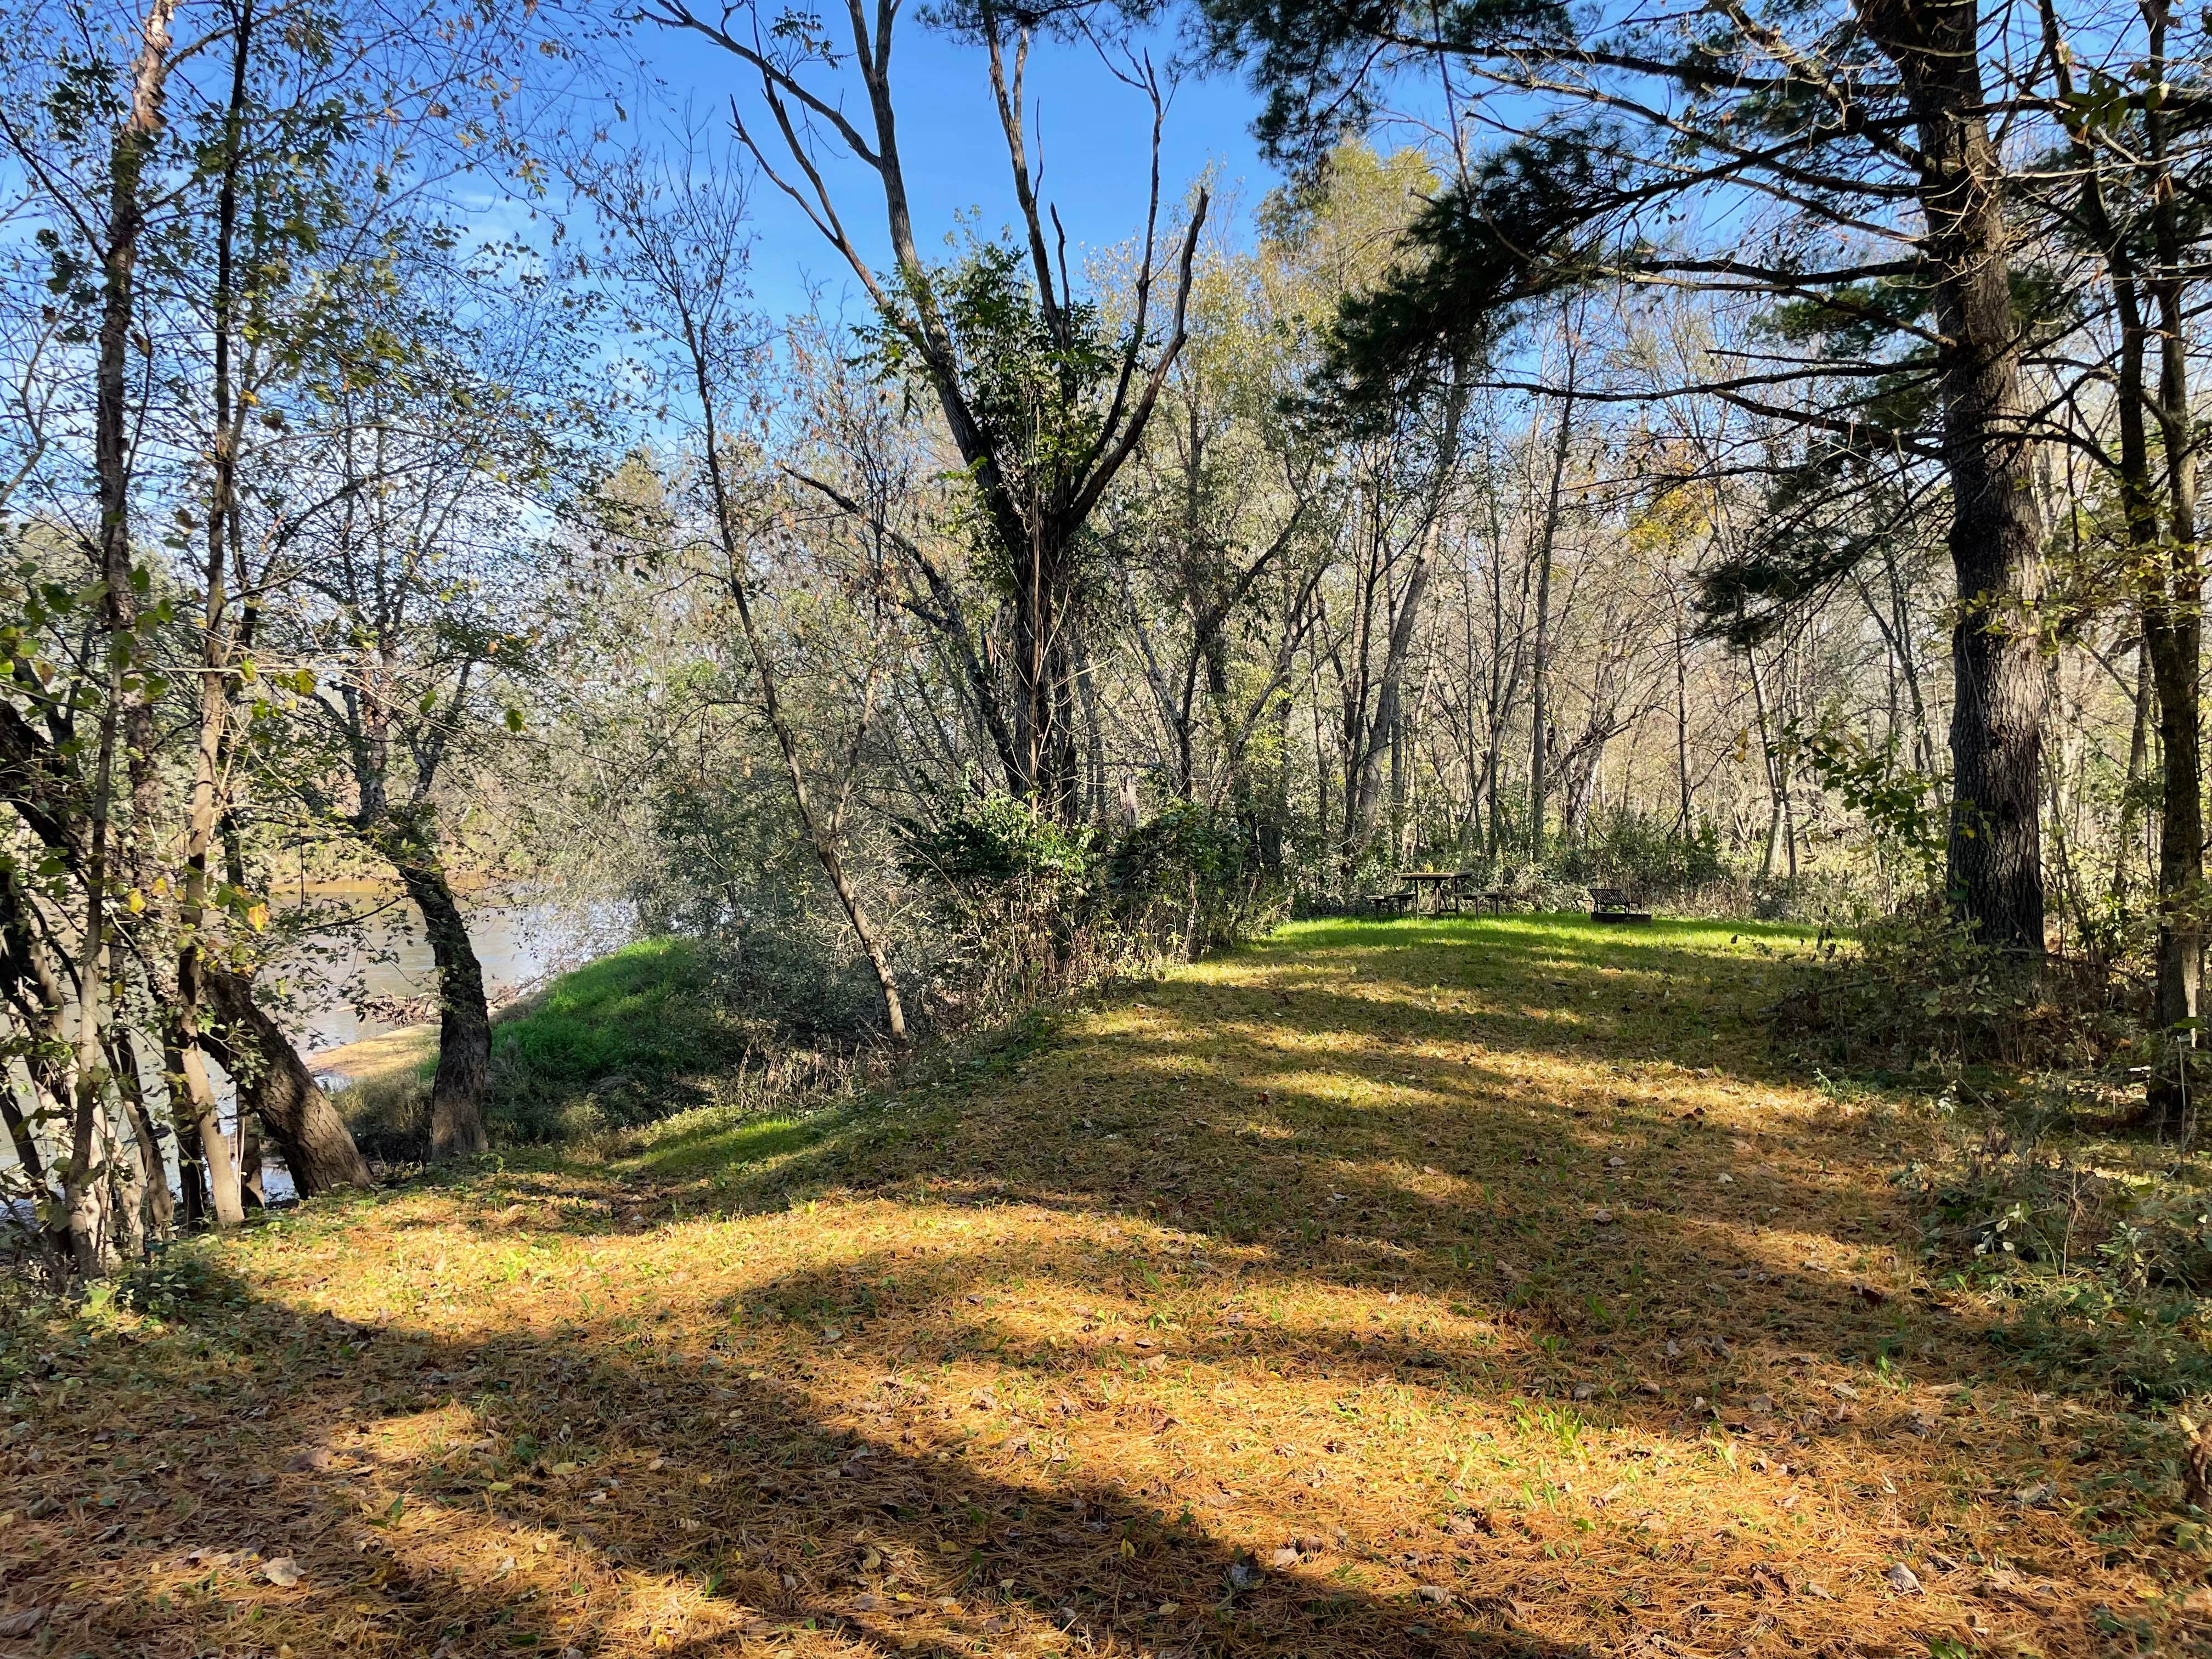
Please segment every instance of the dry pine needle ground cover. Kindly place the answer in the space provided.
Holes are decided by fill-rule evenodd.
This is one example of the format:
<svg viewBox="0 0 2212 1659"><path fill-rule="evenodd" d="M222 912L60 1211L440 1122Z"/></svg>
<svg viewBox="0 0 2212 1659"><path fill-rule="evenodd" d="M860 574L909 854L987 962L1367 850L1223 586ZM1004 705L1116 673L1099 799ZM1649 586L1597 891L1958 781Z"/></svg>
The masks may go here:
<svg viewBox="0 0 2212 1659"><path fill-rule="evenodd" d="M1527 918L1297 926L1259 947L1075 1009L993 1054L941 1066L886 1098L799 1123L681 1124L620 1168L513 1168L307 1207L232 1241L191 1245L127 1296L9 1333L13 1417L0 1420L0 1654L264 1656L544 1654L1691 1655L2177 1652L2207 1632L2155 1505L2118 1504L2174 1448L2164 1424L2006 1370L1971 1304L1916 1282L1891 1172L1916 1149L1912 1114L1775 1073L1754 1017L1799 939L1782 930L1673 923L1632 933Z"/></svg>

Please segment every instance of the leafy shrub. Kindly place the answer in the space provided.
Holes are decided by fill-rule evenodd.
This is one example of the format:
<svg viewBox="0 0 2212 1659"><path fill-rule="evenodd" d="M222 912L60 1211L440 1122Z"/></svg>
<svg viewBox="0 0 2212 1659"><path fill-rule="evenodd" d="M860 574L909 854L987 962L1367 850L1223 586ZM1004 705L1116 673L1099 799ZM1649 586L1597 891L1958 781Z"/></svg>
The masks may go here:
<svg viewBox="0 0 2212 1659"><path fill-rule="evenodd" d="M712 978L718 999L744 1005L794 1042L860 1041L880 1021L880 1004L871 967L855 947L847 920L801 830L779 770L767 766L702 777L684 774L661 779L652 794L651 834L641 840L645 856L624 875L641 936L697 940L704 951L696 967ZM847 850L847 868L866 884L883 868L878 848L855 836ZM901 971L915 972L913 962L901 958Z"/></svg>
<svg viewBox="0 0 2212 1659"><path fill-rule="evenodd" d="M1182 954L1194 958L1207 949L1235 944L1272 925L1283 907L1275 886L1262 876L1243 825L1225 813L1189 801L1171 801L1146 823L1132 828L1113 842L1105 857L1106 885L1119 918L1138 936L1161 943L1179 934Z"/></svg>
<svg viewBox="0 0 2212 1659"><path fill-rule="evenodd" d="M1826 788L1838 796L1845 808L1860 815L1874 841L1888 858L1917 873L1921 888L1933 887L1943 863L1949 827L1948 778L1919 772L1904 763L1895 733L1879 744L1832 715L1810 726L1796 721L1787 728L1784 750L1795 749Z"/></svg>
<svg viewBox="0 0 2212 1659"><path fill-rule="evenodd" d="M924 1005L939 1024L963 1024L994 1018L1112 975L1149 970L1167 957L1188 957L1249 936L1279 916L1283 903L1243 826L1229 813L1192 802L1170 801L1146 822L1111 838L1054 824L1008 797L947 802L936 821L901 823L902 866L933 896L940 937L950 940L933 963Z"/></svg>
<svg viewBox="0 0 2212 1659"><path fill-rule="evenodd" d="M910 879L964 888L995 886L1014 882L1080 884L1090 872L1092 848L1088 830L1060 827L1008 795L995 794L950 801L932 822L908 817L897 820L902 867Z"/></svg>
<svg viewBox="0 0 2212 1659"><path fill-rule="evenodd" d="M111 1290L114 1304L133 1312L166 1320L188 1319L197 1313L246 1306L250 1297L235 1275L210 1258L199 1240L185 1238L164 1242L155 1247L143 1261L131 1265L112 1281Z"/></svg>
<svg viewBox="0 0 2212 1659"><path fill-rule="evenodd" d="M1954 1288L1981 1292L1996 1312L1991 1338L2038 1370L2081 1376L2136 1398L2175 1399L2212 1387L2212 1194L2190 1162L2143 1139L2118 1134L2139 1109L2148 1038L2141 987L2094 964L2054 958L2035 969L1976 942L1961 924L1931 902L1877 923L1858 942L1830 940L1773 1011L1778 1036L1828 1068L1849 1064L1936 1080L1936 1150L1900 1172L1918 1218L1923 1263Z"/></svg>
<svg viewBox="0 0 2212 1659"><path fill-rule="evenodd" d="M1795 874L1753 874L1735 884L1728 901L1730 914L1747 915L1753 920L1862 927L1886 914L1876 895L1858 875L1848 871L1820 870Z"/></svg>
<svg viewBox="0 0 2212 1659"><path fill-rule="evenodd" d="M1674 818L1618 808L1594 817L1577 836L1549 838L1540 860L1527 857L1527 825L1509 823L1503 847L1495 856L1455 843L1465 824L1437 825L1444 833L1418 856L1423 862L1468 865L1485 887L1509 892L1520 905L1545 911L1565 911L1587 907L1592 886L1624 889L1639 902L1674 903L1730 879L1717 828L1708 820L1686 836ZM1387 846L1378 842L1353 870L1346 891L1352 896L1392 882L1400 862ZM1744 915L1748 902L1737 902L1729 913Z"/></svg>
<svg viewBox="0 0 2212 1659"><path fill-rule="evenodd" d="M1557 846L1545 862L1553 878L1563 883L1622 888L1647 900L1686 892L1719 879L1725 873L1717 828L1706 820L1691 835L1682 835L1677 823L1621 809L1595 820L1582 838Z"/></svg>
<svg viewBox="0 0 2212 1659"><path fill-rule="evenodd" d="M2212 1195L2188 1166L2143 1157L2146 1148L2080 1131L2084 1120L2110 1107L2107 1091L2084 1079L2046 1076L2013 1095L1981 1098L1956 1085L1938 1103L1951 1134L1944 1154L1903 1172L1920 1218L1922 1260L1955 1286L1978 1288L1991 1297L2001 1314L1993 1338L2038 1369L2085 1374L2136 1398L2178 1399L2212 1386Z"/></svg>

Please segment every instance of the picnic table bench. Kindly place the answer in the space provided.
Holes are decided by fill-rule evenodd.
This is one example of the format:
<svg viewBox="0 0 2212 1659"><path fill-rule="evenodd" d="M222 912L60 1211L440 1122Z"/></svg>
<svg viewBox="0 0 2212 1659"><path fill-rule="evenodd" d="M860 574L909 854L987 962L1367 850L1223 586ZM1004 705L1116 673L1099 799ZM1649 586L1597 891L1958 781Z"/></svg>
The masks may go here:
<svg viewBox="0 0 2212 1659"><path fill-rule="evenodd" d="M1611 886L1593 886L1590 890L1593 907L1589 919L1594 922L1636 925L1650 923L1653 920L1652 912L1635 908L1626 890Z"/></svg>
<svg viewBox="0 0 2212 1659"><path fill-rule="evenodd" d="M1403 912L1410 908L1417 896L1413 889L1376 891L1365 895L1366 901L1376 915Z"/></svg>

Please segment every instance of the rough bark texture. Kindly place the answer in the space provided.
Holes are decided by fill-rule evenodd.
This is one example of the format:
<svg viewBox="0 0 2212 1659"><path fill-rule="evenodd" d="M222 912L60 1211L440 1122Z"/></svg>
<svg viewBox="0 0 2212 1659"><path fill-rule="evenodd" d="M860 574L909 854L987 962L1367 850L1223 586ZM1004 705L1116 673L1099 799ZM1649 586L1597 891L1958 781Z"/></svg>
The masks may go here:
<svg viewBox="0 0 2212 1659"><path fill-rule="evenodd" d="M175 1206L167 1178L160 1133L146 1099L135 1043L129 1034L119 1030L110 1033L110 1066L120 1103L131 1134L143 1232L149 1240L168 1237L175 1222Z"/></svg>
<svg viewBox="0 0 2212 1659"><path fill-rule="evenodd" d="M280 1149L295 1188L303 1197L370 1182L369 1172L345 1125L280 1029L256 1002L250 981L210 963L204 982L210 1006L222 1027L203 1040L237 1084L240 1110L256 1114Z"/></svg>
<svg viewBox="0 0 2212 1659"><path fill-rule="evenodd" d="M439 1058L432 1092L431 1154L436 1159L474 1156L489 1148L482 1111L489 1073L490 1026L483 975L464 918L441 868L433 860L395 859L395 868L423 921L438 975L441 1012Z"/></svg>
<svg viewBox="0 0 2212 1659"><path fill-rule="evenodd" d="M243 1194L228 1139L221 1127L220 1114L197 1027L205 994L205 976L201 963L193 966L194 1027L187 1029L179 1012L165 1042L164 1068L173 1100L173 1115L180 1128L179 1152L188 1220L228 1229L243 1223Z"/></svg>
<svg viewBox="0 0 2212 1659"><path fill-rule="evenodd" d="M2152 1103L2161 1131L2185 1130L2189 1117L2205 942L2204 815L2201 722L2203 573L2196 537L2197 430L2187 350L2191 310L2184 272L2192 260L2181 223L2166 112L2152 108L2144 118L2153 166L2153 226L2159 269L2149 287L2157 304L2160 371L2156 408L2165 460L2167 520L2156 603L2145 612L2145 638L2159 691L2160 737L2166 775L2160 847L2160 929L2158 969L2159 1018L2177 1034L2174 1087ZM2154 35L2161 58L2154 67L2162 83L2166 27L2161 6Z"/></svg>
<svg viewBox="0 0 2212 1659"><path fill-rule="evenodd" d="M1868 0L1860 14L1875 46L1897 66L1924 161L1918 185L1940 331L1943 449L1954 499L1949 538L1960 607L1954 634L1954 805L1948 853L1948 883L1960 912L1983 941L2031 958L2044 951L2044 895L2040 859L2041 741L2046 690L2038 636L2044 574L2021 386L2020 344L2012 305L2001 164L1985 120L1977 6L1923 0Z"/></svg>
<svg viewBox="0 0 2212 1659"><path fill-rule="evenodd" d="M2198 1016L2205 895L2200 708L2202 626L2192 548L2189 555L2172 556L2158 594L2143 610L2144 642L2157 695L2157 724L2164 775L2160 824L2160 933L2157 959L2158 1019L2171 1030Z"/></svg>
<svg viewBox="0 0 2212 1659"><path fill-rule="evenodd" d="M2174 1036L2174 1063L2153 1066L2146 1091L2146 1122L2163 1133L2180 1129L2188 1115L2190 1084L2187 1060L2194 1043L2203 951L2203 824L2200 731L2201 586L2194 550L2193 474L2174 465L2189 447L2180 422L2170 422L2161 439L2172 480L2161 490L2145 422L2145 359L2152 340L2141 305L2141 287L2125 241L2103 211L2100 192L2087 195L2111 262L2120 338L2117 381L2120 490L2142 599L2143 677L2155 691L2156 723L2163 756L2158 857L2160 927L2155 961L2157 1020ZM2185 368L2162 370L2161 413L2177 383L2185 401ZM2145 721L2140 693L2136 723L2138 745ZM2166 501L2172 521L2161 530L2160 500Z"/></svg>
<svg viewBox="0 0 2212 1659"><path fill-rule="evenodd" d="M1571 343L1566 357L1566 393L1559 410L1545 514L1537 554L1535 634L1531 668L1532 722L1529 776L1528 860L1540 866L1546 856L1547 771L1551 722L1548 710L1551 595L1555 543L1562 511L1564 481L1571 450L1577 358Z"/></svg>

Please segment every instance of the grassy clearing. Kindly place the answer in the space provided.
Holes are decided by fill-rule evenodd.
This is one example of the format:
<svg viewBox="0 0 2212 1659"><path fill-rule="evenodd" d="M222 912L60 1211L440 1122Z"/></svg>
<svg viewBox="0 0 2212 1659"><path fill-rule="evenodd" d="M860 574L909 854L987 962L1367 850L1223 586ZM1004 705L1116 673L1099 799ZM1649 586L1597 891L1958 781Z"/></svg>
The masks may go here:
<svg viewBox="0 0 2212 1659"><path fill-rule="evenodd" d="M1895 1170L1926 1148L1924 1121L1879 1096L1814 1087L1777 1069L1753 1020L1800 939L1787 929L1683 924L1628 932L1524 918L1314 925L1039 1024L1007 1047L910 1079L895 1097L790 1123L694 1113L608 1168L538 1163L312 1206L229 1242L192 1245L121 1303L18 1327L0 1357L10 1392L0 1578L9 1608L50 1608L33 1650L145 1655L927 1653L1067 1655L2101 1654L2179 1650L2207 1637L2198 1563L2172 1543L2176 1439L2163 1421L2008 1367L1979 1300L1917 1281Z"/></svg>

